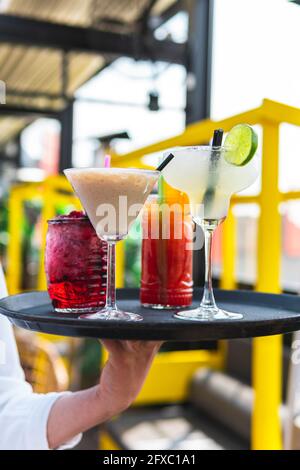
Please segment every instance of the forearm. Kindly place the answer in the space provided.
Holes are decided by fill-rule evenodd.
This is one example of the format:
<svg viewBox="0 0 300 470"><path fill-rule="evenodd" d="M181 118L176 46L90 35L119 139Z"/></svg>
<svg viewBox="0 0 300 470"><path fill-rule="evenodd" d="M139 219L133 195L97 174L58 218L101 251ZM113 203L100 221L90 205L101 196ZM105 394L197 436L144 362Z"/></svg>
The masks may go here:
<svg viewBox="0 0 300 470"><path fill-rule="evenodd" d="M63 396L56 401L52 407L48 418L47 431L48 442L51 449L55 449L74 437L74 436L110 419L117 412L107 407L107 402L99 385L88 389Z"/></svg>
<svg viewBox="0 0 300 470"><path fill-rule="evenodd" d="M55 402L49 414L47 426L47 435L49 447L55 449L71 439L78 434L110 419L117 414L128 408L139 392L147 375L153 359L161 343L147 342L126 342L105 340L105 345L109 351L109 359L101 374L99 385L89 389L63 396Z"/></svg>

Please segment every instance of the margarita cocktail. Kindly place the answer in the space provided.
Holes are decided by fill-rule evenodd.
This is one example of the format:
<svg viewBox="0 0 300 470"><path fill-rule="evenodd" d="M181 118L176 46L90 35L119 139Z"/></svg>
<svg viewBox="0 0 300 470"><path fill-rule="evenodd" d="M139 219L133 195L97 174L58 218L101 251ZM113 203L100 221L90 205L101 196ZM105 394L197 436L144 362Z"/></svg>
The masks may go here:
<svg viewBox="0 0 300 470"><path fill-rule="evenodd" d="M130 320L137 321L142 319L140 315L121 311L116 307L115 284L115 246L116 242L125 238L131 225L138 215L157 180L159 175L159 171L153 171L137 169L109 168L88 168L84 169L67 169L65 173L82 203L93 226L99 238L108 243L108 265L106 299L106 306L101 310L93 314L81 316L89 319Z"/></svg>
<svg viewBox="0 0 300 470"><path fill-rule="evenodd" d="M174 148L168 151L165 155L174 154L173 158L163 171L163 175L169 185L188 194L192 215L196 224L202 227L205 237L205 257L206 261L204 294L199 309L176 312L176 317L185 319L200 320L229 319L237 319L242 318L241 314L224 311L218 308L214 298L212 286L211 246L213 233L216 228L225 218L227 214L232 194L236 193L250 186L256 179L258 174L256 163L252 158L257 146L256 140L251 148L251 136L250 133L250 144L246 149L228 145L226 140L224 146L207 146ZM239 131L248 131L249 126L241 125ZM248 157L252 151L251 159Z"/></svg>
<svg viewBox="0 0 300 470"><path fill-rule="evenodd" d="M226 147L214 148L210 146L201 146L197 147L186 147L171 149L167 154L172 153L175 157L166 167L162 172L168 184L188 194L192 214L194 221L201 226L203 220L215 221L219 223L226 217L228 210L232 194L239 192L251 185L255 180L257 176L257 168L255 160L251 160L246 166L237 166L229 163L224 159L228 151Z"/></svg>

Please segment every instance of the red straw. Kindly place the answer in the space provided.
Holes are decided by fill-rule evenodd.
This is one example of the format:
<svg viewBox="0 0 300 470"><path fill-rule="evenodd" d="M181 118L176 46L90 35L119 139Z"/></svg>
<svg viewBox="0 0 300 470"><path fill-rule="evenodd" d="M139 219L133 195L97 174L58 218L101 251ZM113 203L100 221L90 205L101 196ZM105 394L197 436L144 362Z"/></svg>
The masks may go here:
<svg viewBox="0 0 300 470"><path fill-rule="evenodd" d="M104 160L104 168L110 168L111 162L111 156L108 154L106 154Z"/></svg>

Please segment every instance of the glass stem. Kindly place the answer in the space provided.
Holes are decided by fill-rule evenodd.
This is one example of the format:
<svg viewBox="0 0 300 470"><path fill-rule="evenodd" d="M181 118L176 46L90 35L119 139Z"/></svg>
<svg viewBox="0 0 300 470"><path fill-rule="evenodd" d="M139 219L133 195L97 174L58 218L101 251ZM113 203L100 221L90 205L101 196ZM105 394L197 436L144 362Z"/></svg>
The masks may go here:
<svg viewBox="0 0 300 470"><path fill-rule="evenodd" d="M116 303L116 298L115 275L115 248L116 242L112 241L108 242L107 265L107 278L106 301L106 308L113 310L117 310Z"/></svg>
<svg viewBox="0 0 300 470"><path fill-rule="evenodd" d="M200 306L206 308L217 309L216 303L214 297L212 283L212 240L214 229L216 227L204 227L205 245L205 277L204 290L202 300Z"/></svg>

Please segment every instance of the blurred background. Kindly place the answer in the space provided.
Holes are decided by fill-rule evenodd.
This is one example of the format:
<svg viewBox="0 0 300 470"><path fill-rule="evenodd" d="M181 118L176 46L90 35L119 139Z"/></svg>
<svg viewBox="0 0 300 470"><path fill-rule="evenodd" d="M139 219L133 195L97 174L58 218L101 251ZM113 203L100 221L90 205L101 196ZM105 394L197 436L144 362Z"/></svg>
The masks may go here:
<svg viewBox="0 0 300 470"><path fill-rule="evenodd" d="M79 206L61 174L65 167L102 166L104 155L109 153L115 166L156 166L163 150L175 144L191 145L208 142L216 122L227 131L236 123L246 121L255 126L260 139L259 155L262 163L262 179L233 202L228 224L219 232L214 244L214 278L216 285L298 294L300 289L300 163L297 140L300 136L300 107L298 46L300 39L300 1L276 0L75 0L0 0L0 181L0 255L11 294L34 289L46 289L43 260L47 219L56 214L67 212ZM281 424L278 415L283 361L283 397L286 392L290 336L286 335L283 349L281 337L256 345L257 358L273 365L275 378L266 383L264 396L259 396L258 404L272 395L274 407L268 416L255 414L254 385L251 381L251 340L211 344L166 345L153 367L153 371L135 407L102 430L89 433L81 445L86 448L212 448L250 448L250 424L254 406L254 430L254 448L279 448L282 444ZM19 346L28 377L38 391L70 387L74 389L94 383L105 358L96 341L34 336L19 332ZM119 287L138 287L140 280L140 241L128 238L119 250L117 279ZM202 285L204 254L197 252L194 259L195 285ZM294 446L300 445L295 411ZM266 344L270 346L268 355L260 356ZM264 372L257 372L258 384Z"/></svg>

